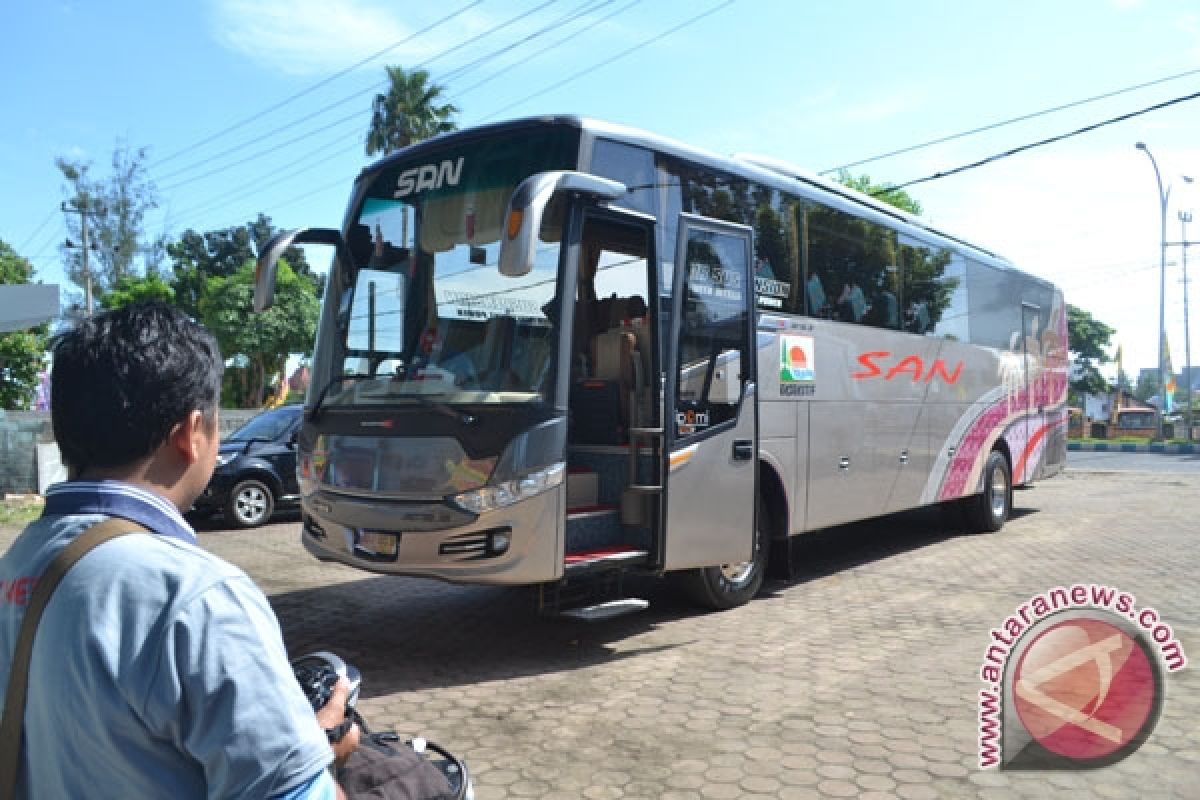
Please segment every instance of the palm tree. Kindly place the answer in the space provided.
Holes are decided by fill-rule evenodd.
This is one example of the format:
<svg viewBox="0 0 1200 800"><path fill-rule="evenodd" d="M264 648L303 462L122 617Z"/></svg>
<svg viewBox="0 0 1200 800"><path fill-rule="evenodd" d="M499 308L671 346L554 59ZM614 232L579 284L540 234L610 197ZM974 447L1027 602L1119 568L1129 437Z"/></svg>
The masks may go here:
<svg viewBox="0 0 1200 800"><path fill-rule="evenodd" d="M451 117L459 111L452 103L438 104L443 94L443 87L429 82L429 73L421 68L408 73L400 66L388 66L386 70L390 84L387 94L378 93L373 101L371 123L366 139L366 152L368 156L378 153L387 154L416 142L457 128Z"/></svg>

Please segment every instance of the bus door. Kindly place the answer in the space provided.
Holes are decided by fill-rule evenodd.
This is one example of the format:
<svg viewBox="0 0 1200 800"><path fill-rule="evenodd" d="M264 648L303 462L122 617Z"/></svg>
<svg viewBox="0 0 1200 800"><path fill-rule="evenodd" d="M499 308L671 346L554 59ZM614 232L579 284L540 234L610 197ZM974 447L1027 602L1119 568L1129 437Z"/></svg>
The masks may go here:
<svg viewBox="0 0 1200 800"><path fill-rule="evenodd" d="M1015 462L1012 466L1012 482L1017 483L1032 482L1036 472L1036 460L1026 460L1032 452L1031 443L1043 424L1044 409L1040 406L1035 390L1035 379L1042 366L1040 326L1041 310L1038 305L1022 301L1021 308L1022 326L1021 349L1024 374L1025 398L1024 417L1024 452L1012 454Z"/></svg>
<svg viewBox="0 0 1200 800"><path fill-rule="evenodd" d="M568 457L565 555L567 566L583 566L596 561L634 561L658 564L661 523L661 483L659 478L663 438L659 353L659 282L653 250L655 218L631 211L582 206L576 260L574 298L569 329L570 355L562 360L570 371Z"/></svg>
<svg viewBox="0 0 1200 800"><path fill-rule="evenodd" d="M667 570L734 564L751 560L756 519L757 438L756 353L754 349L754 321L752 229L682 213L674 268L669 337L664 343L665 395L665 532L663 568Z"/></svg>

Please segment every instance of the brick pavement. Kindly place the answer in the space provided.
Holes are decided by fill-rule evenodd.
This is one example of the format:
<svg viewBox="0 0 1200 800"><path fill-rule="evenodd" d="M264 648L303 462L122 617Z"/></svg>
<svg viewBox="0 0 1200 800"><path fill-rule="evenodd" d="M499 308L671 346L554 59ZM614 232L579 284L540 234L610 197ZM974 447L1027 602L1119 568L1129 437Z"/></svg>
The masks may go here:
<svg viewBox="0 0 1200 800"><path fill-rule="evenodd" d="M1114 766L1088 772L981 772L976 768L978 672L990 631L1028 597L1056 585L1095 581L1128 590L1160 612L1194 660L1200 659L1200 611L1194 583L1200 562L1200 476L1070 474L1017 494L1017 517L997 536L958 535L941 514L926 512L843 528L805 541L803 578L791 584L769 583L763 596L741 610L698 614L657 581L643 586L653 606L643 614L592 624L537 618L527 591L373 576L311 561L299 545L294 521L251 532L202 532L202 543L246 568L270 593L292 652L333 648L361 666L366 680L361 707L369 722L437 740L467 758L483 798L807 798L811 797L1020 798L1067 794L1111 798L1200 796L1200 679L1194 666L1169 676L1163 715L1150 739L1136 754Z"/></svg>

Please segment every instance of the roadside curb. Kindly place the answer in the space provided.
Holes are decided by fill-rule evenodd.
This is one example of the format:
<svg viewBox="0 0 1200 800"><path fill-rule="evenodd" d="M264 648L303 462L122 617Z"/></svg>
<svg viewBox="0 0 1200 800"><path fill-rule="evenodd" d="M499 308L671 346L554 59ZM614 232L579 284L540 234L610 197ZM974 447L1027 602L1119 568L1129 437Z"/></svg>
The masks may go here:
<svg viewBox="0 0 1200 800"><path fill-rule="evenodd" d="M1186 444L1165 444L1161 443L1143 444L1121 443L1094 443L1068 442L1067 449L1071 451L1116 452L1141 453L1182 454L1200 453L1200 446L1194 443Z"/></svg>

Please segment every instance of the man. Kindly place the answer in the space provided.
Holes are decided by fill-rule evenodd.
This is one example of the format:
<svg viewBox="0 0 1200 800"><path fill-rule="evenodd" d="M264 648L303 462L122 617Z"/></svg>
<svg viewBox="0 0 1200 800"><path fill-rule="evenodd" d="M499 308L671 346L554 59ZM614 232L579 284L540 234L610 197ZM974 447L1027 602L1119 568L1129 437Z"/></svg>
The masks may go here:
<svg viewBox="0 0 1200 800"><path fill-rule="evenodd" d="M153 532L122 536L92 550L67 573L42 615L31 658L18 797L190 798L194 797L329 798L342 795L325 769L335 757L342 761L358 744L356 728L331 748L326 733L343 720L348 687L344 681L316 719L292 673L276 620L264 596L243 572L199 548L194 533L181 515L209 482L219 445L217 418L223 364L214 337L175 308L149 304L102 314L59 336L54 346L52 417L55 435L71 479L48 489L43 517L30 524L0 561L0 587L30 586L62 548L91 526L111 516L135 522ZM0 592L0 693L7 684L15 644L29 591Z"/></svg>

